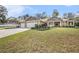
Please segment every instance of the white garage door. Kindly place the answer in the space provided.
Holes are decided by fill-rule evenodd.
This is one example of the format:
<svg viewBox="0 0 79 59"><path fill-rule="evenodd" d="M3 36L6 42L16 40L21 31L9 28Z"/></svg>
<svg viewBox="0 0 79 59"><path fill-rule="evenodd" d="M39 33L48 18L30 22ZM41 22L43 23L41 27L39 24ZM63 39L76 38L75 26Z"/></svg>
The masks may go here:
<svg viewBox="0 0 79 59"><path fill-rule="evenodd" d="M27 27L30 28L35 27L35 24L37 23L27 23Z"/></svg>
<svg viewBox="0 0 79 59"><path fill-rule="evenodd" d="M25 28L25 23L21 23L21 28Z"/></svg>

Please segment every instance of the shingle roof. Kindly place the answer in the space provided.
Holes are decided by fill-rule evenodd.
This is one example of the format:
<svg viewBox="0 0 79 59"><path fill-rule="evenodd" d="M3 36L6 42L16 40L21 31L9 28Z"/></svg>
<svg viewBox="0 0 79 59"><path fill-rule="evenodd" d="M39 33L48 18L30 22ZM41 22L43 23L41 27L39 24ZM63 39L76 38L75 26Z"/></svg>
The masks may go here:
<svg viewBox="0 0 79 59"><path fill-rule="evenodd" d="M48 20L56 21L62 21L62 19L60 18L56 18L52 17L47 20L50 21Z"/></svg>
<svg viewBox="0 0 79 59"><path fill-rule="evenodd" d="M37 20L39 20L35 17L29 16L31 17L28 17L27 16L26 21Z"/></svg>

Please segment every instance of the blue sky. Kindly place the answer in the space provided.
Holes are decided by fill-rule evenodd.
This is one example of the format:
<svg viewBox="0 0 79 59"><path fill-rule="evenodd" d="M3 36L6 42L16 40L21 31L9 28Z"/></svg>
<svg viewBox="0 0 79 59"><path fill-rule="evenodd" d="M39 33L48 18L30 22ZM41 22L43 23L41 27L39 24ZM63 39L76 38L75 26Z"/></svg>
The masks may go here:
<svg viewBox="0 0 79 59"><path fill-rule="evenodd" d="M11 17L9 16L17 17L21 15L27 14L31 15L35 15L37 13L46 12L48 16L51 16L54 9L57 9L59 12L61 17L63 14L64 13L70 12L77 13L75 12L79 11L79 5L6 5L5 7L7 8L8 12L8 16Z"/></svg>

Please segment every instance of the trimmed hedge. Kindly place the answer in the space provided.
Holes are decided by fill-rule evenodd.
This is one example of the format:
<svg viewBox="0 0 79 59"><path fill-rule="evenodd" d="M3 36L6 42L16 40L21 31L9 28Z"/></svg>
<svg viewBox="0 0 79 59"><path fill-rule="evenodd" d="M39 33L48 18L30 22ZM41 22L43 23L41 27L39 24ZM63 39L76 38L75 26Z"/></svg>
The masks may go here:
<svg viewBox="0 0 79 59"><path fill-rule="evenodd" d="M46 26L41 25L37 25L36 23L35 27L30 28L33 29L34 29L42 31L50 29L50 26L49 28L46 24Z"/></svg>
<svg viewBox="0 0 79 59"><path fill-rule="evenodd" d="M76 24L74 25L79 27L79 23L74 23Z"/></svg>

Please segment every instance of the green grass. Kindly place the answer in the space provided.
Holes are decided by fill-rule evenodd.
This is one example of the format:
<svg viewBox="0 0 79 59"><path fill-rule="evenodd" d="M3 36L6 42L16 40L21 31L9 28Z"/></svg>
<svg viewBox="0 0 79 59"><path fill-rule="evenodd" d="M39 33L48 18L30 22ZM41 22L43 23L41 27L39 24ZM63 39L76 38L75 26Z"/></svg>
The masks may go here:
<svg viewBox="0 0 79 59"><path fill-rule="evenodd" d="M3 30L5 28L0 28L0 30Z"/></svg>
<svg viewBox="0 0 79 59"><path fill-rule="evenodd" d="M71 28L52 28L52 29L44 31L32 30L27 31L20 33L16 33L18 34L13 35L3 38L0 39L0 52L79 52L79 29Z"/></svg>
<svg viewBox="0 0 79 59"><path fill-rule="evenodd" d="M0 30L7 29L17 28L14 26L0 26Z"/></svg>

